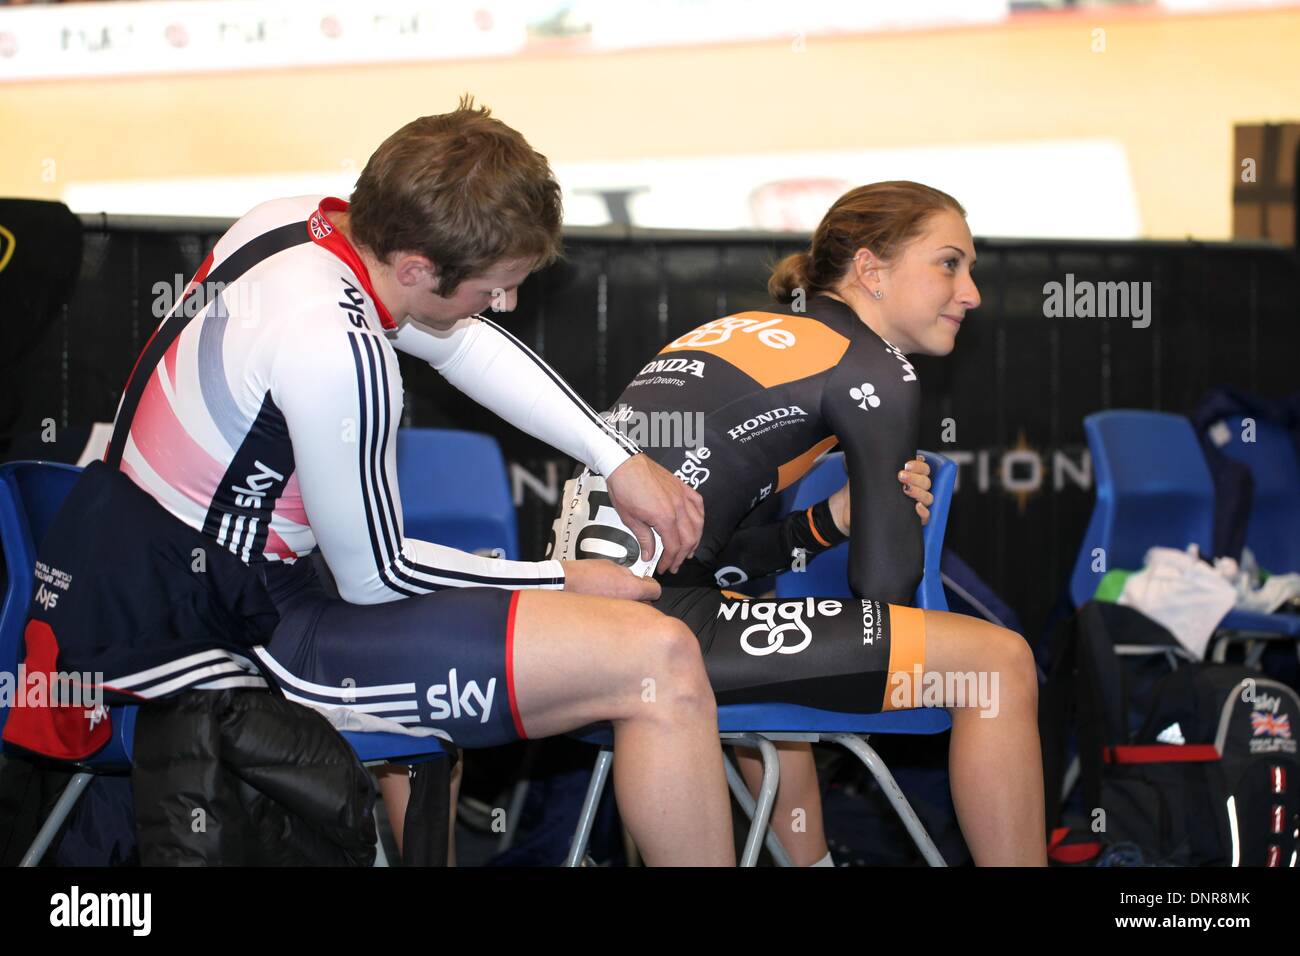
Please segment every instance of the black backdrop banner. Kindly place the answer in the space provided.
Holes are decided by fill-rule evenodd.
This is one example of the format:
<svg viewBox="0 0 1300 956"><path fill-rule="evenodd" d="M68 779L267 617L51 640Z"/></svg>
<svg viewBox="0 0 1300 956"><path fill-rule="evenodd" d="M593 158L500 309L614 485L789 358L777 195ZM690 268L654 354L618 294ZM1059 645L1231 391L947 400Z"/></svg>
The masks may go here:
<svg viewBox="0 0 1300 956"><path fill-rule="evenodd" d="M924 391L921 446L953 456L962 467L946 540L1019 613L1032 641L1061 593L1092 505L1092 473L1082 428L1084 415L1114 406L1188 412L1211 386L1231 385L1277 399L1300 388L1300 262L1293 251L1255 244L976 240L982 305L964 324L952 356L914 360ZM608 408L630 379L665 342L702 322L766 304L766 270L777 258L804 245L804 236L601 230L567 232L565 260L534 275L520 289L518 310L500 318L598 409ZM86 216L80 276L73 293L4 387L19 400L3 425L2 456L77 459L91 422L111 421L133 361L161 316L228 223L224 221ZM572 463L451 390L428 366L402 355L407 426L458 427L490 432L499 439L510 465L525 557L540 558L557 496Z"/></svg>

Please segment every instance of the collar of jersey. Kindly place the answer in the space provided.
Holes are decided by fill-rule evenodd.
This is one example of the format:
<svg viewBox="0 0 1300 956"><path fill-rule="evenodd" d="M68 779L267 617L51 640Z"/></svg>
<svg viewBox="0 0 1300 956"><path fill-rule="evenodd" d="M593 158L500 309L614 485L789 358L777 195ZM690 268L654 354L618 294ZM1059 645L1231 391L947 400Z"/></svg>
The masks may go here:
<svg viewBox="0 0 1300 956"><path fill-rule="evenodd" d="M397 325L387 308L374 291L368 269L344 234L333 225L325 213L347 211L349 203L334 197L326 197L320 203L315 213L309 218L307 226L310 238L315 244L328 250L347 265L354 273L365 291L374 303L384 330L395 330Z"/></svg>

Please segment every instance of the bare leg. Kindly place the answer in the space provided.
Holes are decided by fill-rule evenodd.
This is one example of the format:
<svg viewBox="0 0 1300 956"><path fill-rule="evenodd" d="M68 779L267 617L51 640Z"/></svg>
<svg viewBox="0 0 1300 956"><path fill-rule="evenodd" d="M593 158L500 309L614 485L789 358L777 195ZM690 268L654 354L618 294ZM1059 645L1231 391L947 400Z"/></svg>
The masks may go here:
<svg viewBox="0 0 1300 956"><path fill-rule="evenodd" d="M795 866L809 866L822 860L829 851L824 834L819 784L811 744L798 742L782 741L775 743L779 756L780 780L772 815L772 829ZM757 796L762 776L762 760L752 748L735 748L734 755L751 793Z"/></svg>
<svg viewBox="0 0 1300 956"><path fill-rule="evenodd" d="M960 614L926 611L926 674L968 676L966 682L945 681L944 702L953 720L950 748L950 784L959 824L977 866L1046 866L1042 762L1037 720L1037 677L1031 649L1019 635L981 620Z"/></svg>
<svg viewBox="0 0 1300 956"><path fill-rule="evenodd" d="M395 764L386 764L371 768L377 780L390 827L394 837L399 857L402 853L405 816L410 796L409 770L407 766Z"/></svg>
<svg viewBox="0 0 1300 956"><path fill-rule="evenodd" d="M716 708L696 639L682 623L637 603L553 592L521 592L515 620L513 666L516 697L524 729L530 737L550 736L603 720L613 721L615 736L614 785L620 813L649 865L735 865L731 820L718 738Z"/></svg>
<svg viewBox="0 0 1300 956"><path fill-rule="evenodd" d="M403 853L404 821L411 794L409 769L406 765L387 764L372 768L378 783L399 856ZM455 835L459 789L463 773L463 766L465 755L463 750L450 775L450 801L447 866L456 867Z"/></svg>

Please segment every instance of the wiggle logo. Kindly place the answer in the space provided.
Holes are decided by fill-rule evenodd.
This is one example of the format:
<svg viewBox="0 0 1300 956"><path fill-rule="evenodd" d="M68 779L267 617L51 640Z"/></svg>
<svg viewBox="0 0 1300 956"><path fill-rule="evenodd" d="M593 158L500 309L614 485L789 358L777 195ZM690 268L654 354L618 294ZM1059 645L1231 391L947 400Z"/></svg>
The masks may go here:
<svg viewBox="0 0 1300 956"><path fill-rule="evenodd" d="M661 355L683 350L703 351L717 356L750 377L765 389L817 374L835 366L847 350L850 341L820 321L804 316L751 311L716 319L686 333L671 342L662 350Z"/></svg>
<svg viewBox="0 0 1300 956"><path fill-rule="evenodd" d="M746 317L747 313L712 320L671 342L669 348L694 348L705 349L722 344L730 340L734 331L757 336L756 340L767 347L780 350L786 349L796 344L797 339L793 332L781 327L783 317L773 316L764 319Z"/></svg>
<svg viewBox="0 0 1300 956"><path fill-rule="evenodd" d="M741 650L752 656L766 656L776 653L789 655L801 652L810 645L812 636L805 619L838 615L843 607L840 601L807 599L792 601L753 601L745 600L725 602L719 606L718 616L729 621L735 619L755 622L744 629L739 638Z"/></svg>

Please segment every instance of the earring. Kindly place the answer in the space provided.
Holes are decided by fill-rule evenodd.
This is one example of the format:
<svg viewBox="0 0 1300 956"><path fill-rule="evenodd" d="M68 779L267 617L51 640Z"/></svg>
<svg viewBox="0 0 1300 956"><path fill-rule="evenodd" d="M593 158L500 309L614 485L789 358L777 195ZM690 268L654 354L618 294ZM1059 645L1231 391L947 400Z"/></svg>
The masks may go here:
<svg viewBox="0 0 1300 956"><path fill-rule="evenodd" d="M874 290L874 297L877 299L883 299L883 291L879 290Z"/></svg>

